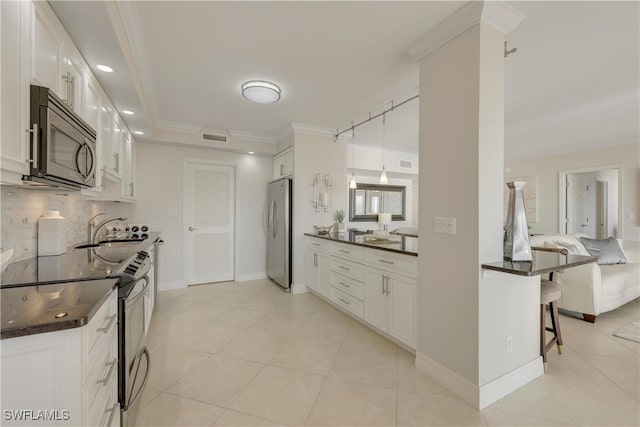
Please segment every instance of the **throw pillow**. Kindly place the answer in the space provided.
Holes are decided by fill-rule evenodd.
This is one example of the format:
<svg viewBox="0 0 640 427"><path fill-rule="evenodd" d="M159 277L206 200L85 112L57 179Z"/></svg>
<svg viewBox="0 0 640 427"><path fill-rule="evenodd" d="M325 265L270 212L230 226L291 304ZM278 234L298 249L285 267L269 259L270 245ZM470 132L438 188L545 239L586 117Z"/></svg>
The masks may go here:
<svg viewBox="0 0 640 427"><path fill-rule="evenodd" d="M621 264L625 264L627 260L623 251L617 240L613 237L601 240L587 238L581 237L580 240L591 255L597 257L597 263L601 265Z"/></svg>
<svg viewBox="0 0 640 427"><path fill-rule="evenodd" d="M556 249L566 249L570 255L580 255L579 249L575 245L571 243L558 240L551 241L544 241L544 247Z"/></svg>

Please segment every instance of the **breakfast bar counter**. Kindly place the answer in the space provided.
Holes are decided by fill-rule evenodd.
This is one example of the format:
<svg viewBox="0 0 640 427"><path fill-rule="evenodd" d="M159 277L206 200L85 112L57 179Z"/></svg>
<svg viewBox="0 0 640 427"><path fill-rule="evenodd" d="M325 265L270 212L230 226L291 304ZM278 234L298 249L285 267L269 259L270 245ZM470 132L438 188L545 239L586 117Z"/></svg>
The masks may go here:
<svg viewBox="0 0 640 427"><path fill-rule="evenodd" d="M418 256L418 238L406 236L391 234L387 237L380 238L375 235L370 233L356 232L351 231L340 234L338 233L332 233L320 235L316 233L305 233L306 236L315 237L321 239L333 241L387 251L399 253L412 256Z"/></svg>

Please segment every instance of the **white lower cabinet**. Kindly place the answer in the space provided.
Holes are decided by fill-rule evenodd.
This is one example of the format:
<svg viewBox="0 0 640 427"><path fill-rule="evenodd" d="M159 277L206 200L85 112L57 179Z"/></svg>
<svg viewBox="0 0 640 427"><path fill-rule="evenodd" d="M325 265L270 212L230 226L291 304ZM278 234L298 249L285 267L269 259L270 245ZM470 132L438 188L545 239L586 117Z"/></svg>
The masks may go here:
<svg viewBox="0 0 640 427"><path fill-rule="evenodd" d="M364 320L393 337L410 346L415 348L416 322L416 314L415 305L417 281L415 279L370 267L365 268L365 309Z"/></svg>
<svg viewBox="0 0 640 427"><path fill-rule="evenodd" d="M376 329L411 348L416 347L416 316L417 258L413 256L330 241L319 238L307 237L306 261L307 285L310 290L328 298L335 305L359 318ZM329 264L329 273L327 278L324 268Z"/></svg>
<svg viewBox="0 0 640 427"><path fill-rule="evenodd" d="M2 401L3 421L10 425L24 426L28 425L67 426L118 426L120 422L120 411L118 399L117 289L112 291L105 303L101 306L88 324L82 327L7 339L2 340L1 366L2 374ZM8 421L7 416L13 417Z"/></svg>

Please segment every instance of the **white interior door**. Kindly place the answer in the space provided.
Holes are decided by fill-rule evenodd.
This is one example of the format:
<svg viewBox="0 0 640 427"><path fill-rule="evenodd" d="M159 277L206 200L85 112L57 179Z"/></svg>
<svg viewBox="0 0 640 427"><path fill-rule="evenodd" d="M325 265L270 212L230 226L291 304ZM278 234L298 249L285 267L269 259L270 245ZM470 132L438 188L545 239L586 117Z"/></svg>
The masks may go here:
<svg viewBox="0 0 640 427"><path fill-rule="evenodd" d="M567 181L566 222L567 226L566 233L571 234L583 233L593 238L596 238L596 208L595 185L596 178L594 174L567 174Z"/></svg>
<svg viewBox="0 0 640 427"><path fill-rule="evenodd" d="M234 266L235 240L234 229L235 207L235 168L196 160L185 160L183 175L183 279L187 285L234 280Z"/></svg>
<svg viewBox="0 0 640 427"><path fill-rule="evenodd" d="M596 239L603 239L607 238L608 228L608 182L604 181L597 181L596 207L597 211L596 216L597 230Z"/></svg>

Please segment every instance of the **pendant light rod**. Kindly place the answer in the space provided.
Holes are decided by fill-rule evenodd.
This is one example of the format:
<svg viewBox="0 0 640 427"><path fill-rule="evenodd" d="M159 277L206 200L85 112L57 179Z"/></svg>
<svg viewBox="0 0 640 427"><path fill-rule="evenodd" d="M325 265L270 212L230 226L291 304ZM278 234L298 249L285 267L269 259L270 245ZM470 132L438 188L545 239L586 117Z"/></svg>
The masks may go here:
<svg viewBox="0 0 640 427"><path fill-rule="evenodd" d="M391 107L372 117L370 112L369 114L369 118L362 121L352 126L341 131L337 131L334 138L334 142L338 141L339 136L348 132L352 132L356 128L362 125L378 118L413 100L419 98L419 94L409 98L396 105L393 104L393 100L391 103Z"/></svg>

